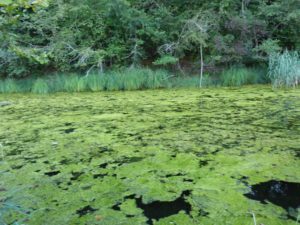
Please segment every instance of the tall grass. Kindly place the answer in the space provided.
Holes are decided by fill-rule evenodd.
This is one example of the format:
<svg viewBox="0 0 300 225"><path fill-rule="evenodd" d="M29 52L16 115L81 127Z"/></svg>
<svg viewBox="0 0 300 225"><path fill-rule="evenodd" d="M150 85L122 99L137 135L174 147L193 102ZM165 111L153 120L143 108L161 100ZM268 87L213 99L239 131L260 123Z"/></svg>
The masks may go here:
<svg viewBox="0 0 300 225"><path fill-rule="evenodd" d="M77 75L72 75L68 77L65 77L64 82L64 90L68 92L82 92L87 90L87 83L85 77L81 77Z"/></svg>
<svg viewBox="0 0 300 225"><path fill-rule="evenodd" d="M167 87L169 82L169 78L171 78L171 74L170 76L166 71L162 70L159 70L152 72L148 69L149 70L145 71L146 75L145 88L149 89L153 89Z"/></svg>
<svg viewBox="0 0 300 225"><path fill-rule="evenodd" d="M50 87L50 92L61 92L66 91L65 88L65 82L67 79L67 75L61 74L56 74L53 76L49 79L48 78L49 89Z"/></svg>
<svg viewBox="0 0 300 225"><path fill-rule="evenodd" d="M242 68L236 67L232 67L222 72L220 79L223 86L240 86L244 85L251 84L263 83L265 79L265 75L263 74L263 70L245 68L241 67Z"/></svg>
<svg viewBox="0 0 300 225"><path fill-rule="evenodd" d="M268 74L272 81L273 86L276 87L286 86L287 87L294 87L298 85L300 81L300 58L298 53L297 52L293 52L285 51L284 53L280 54L281 53L272 54L269 58L269 70Z"/></svg>
<svg viewBox="0 0 300 225"><path fill-rule="evenodd" d="M48 84L45 80L38 78L40 79L37 79L34 83L32 88L32 92L36 94L45 94L49 93L49 88Z"/></svg>
<svg viewBox="0 0 300 225"><path fill-rule="evenodd" d="M119 72L113 72L109 74L105 74L106 78L106 85L105 90L112 91L114 91L123 90L124 86L123 77Z"/></svg>
<svg viewBox="0 0 300 225"><path fill-rule="evenodd" d="M88 90L95 92L102 91L104 91L106 87L107 78L103 75L95 74L91 74L85 78L87 83L87 86Z"/></svg>
<svg viewBox="0 0 300 225"><path fill-rule="evenodd" d="M183 76L185 77L180 76L182 77L177 77L171 80L171 87L180 88L198 88L199 86L199 77L197 76ZM204 75L202 82L202 87L205 87L216 86L217 84L208 74Z"/></svg>
<svg viewBox="0 0 300 225"><path fill-rule="evenodd" d="M0 88L1 88L0 91L3 93L16 93L21 91L20 88L15 80L11 79L7 79L3 81L1 81Z"/></svg>
<svg viewBox="0 0 300 225"><path fill-rule="evenodd" d="M103 74L91 74L87 76L81 76L77 74L58 74L42 78L34 79L13 80L13 79L0 80L0 93L30 92L41 94L60 92L64 92L103 91L136 90L148 89L163 88L168 87L169 81L171 77L167 71L161 70L154 71L146 68L134 68L132 69L127 69L120 71L113 71Z"/></svg>
<svg viewBox="0 0 300 225"><path fill-rule="evenodd" d="M199 78L195 76L182 76L176 77L164 70L153 70L146 68L132 68L118 71L112 71L102 74L90 74L87 76L83 76L76 74L57 74L50 76L39 78L34 78L19 80L8 79L4 80L0 80L0 93L33 92L31 93L43 94L59 92L79 92L90 91L94 92L101 91L137 90L165 88L198 88ZM260 82L263 73L257 70L241 68L231 68L223 72L220 80L212 79L209 75L205 75L203 79L203 87L215 86L221 84L225 86L240 86L244 84L251 84Z"/></svg>
<svg viewBox="0 0 300 225"><path fill-rule="evenodd" d="M134 90L143 89L147 80L146 70L136 69L127 69L123 75L123 84L124 90Z"/></svg>
<svg viewBox="0 0 300 225"><path fill-rule="evenodd" d="M0 80L0 93L5 93L5 88L4 81L2 80Z"/></svg>

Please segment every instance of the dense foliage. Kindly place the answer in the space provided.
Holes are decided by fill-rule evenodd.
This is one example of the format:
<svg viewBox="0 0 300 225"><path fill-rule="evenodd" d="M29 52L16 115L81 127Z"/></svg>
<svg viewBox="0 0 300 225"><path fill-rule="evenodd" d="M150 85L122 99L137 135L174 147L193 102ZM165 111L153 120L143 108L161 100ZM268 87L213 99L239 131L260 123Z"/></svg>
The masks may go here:
<svg viewBox="0 0 300 225"><path fill-rule="evenodd" d="M186 67L200 69L200 52L203 47L204 71L213 70L234 64L255 65L266 62L269 54L283 49L300 50L299 38L300 34L300 5L299 0L161 0L39 0L32 1L24 0L14 1L10 0L0 0L0 69L2 77L23 77L36 72L43 73L51 71L80 71L86 73L95 70L102 72L104 69L125 66L149 65L154 66L166 66L180 69Z"/></svg>

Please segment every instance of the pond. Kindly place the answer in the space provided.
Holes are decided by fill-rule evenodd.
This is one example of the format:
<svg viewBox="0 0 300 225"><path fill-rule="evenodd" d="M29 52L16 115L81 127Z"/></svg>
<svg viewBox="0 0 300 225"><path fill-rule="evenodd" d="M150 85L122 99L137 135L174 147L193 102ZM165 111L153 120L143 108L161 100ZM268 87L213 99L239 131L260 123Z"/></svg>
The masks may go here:
<svg viewBox="0 0 300 225"><path fill-rule="evenodd" d="M126 225L167 225L174 224L181 225L254 224L254 219L258 224L273 225L295 224L300 213L300 89L274 90L266 86L250 86L238 89L226 88L200 89L156 90L125 92L114 92L41 95L22 94L0 95L0 102L10 103L0 105L0 224L53 225L77 224Z"/></svg>

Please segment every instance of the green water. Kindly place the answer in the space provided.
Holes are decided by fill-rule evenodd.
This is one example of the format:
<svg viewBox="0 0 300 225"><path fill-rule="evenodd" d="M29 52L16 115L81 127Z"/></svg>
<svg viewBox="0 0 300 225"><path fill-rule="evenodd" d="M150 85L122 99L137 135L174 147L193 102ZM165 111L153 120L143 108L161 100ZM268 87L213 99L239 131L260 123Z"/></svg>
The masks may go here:
<svg viewBox="0 0 300 225"><path fill-rule="evenodd" d="M169 202L179 198L183 192L189 190L191 194L184 198L191 206L190 216L183 211L176 214L152 222L157 225L192 225L196 224L213 225L253 225L252 213L256 215L257 224L271 225L288 224L296 224L296 221L289 219L287 211L271 203L265 204L246 198L243 194L250 192L249 185L272 180L281 180L300 183L300 89L273 91L270 87L260 86L237 89L165 90L126 92L115 92L43 95L0 95L0 101L8 101L13 104L0 107L0 217L3 223L37 225L95 224L112 225L136 225L149 223L142 210L130 196L141 197L144 204L159 201ZM246 177L248 185L241 180ZM117 204L119 209L112 208ZM85 212L80 216L80 210Z"/></svg>

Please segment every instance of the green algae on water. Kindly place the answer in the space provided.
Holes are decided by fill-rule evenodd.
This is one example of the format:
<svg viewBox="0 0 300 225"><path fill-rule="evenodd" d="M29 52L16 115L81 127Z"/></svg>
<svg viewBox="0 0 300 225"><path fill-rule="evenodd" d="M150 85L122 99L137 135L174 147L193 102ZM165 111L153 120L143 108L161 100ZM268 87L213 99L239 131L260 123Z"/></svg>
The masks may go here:
<svg viewBox="0 0 300 225"><path fill-rule="evenodd" d="M269 202L265 204L247 198L243 195L249 192L251 185L272 180L280 180L300 183L300 142L300 89L272 91L270 87L258 86L239 89L203 89L157 90L153 91L57 94L46 96L13 94L9 95L0 95L0 102L8 101L14 103L0 108L0 213L0 219L7 224L12 224L17 221L30 225L91 224L113 225L118 224L130 225L151 223L157 225L178 224L182 225L203 224L207 225L224 224L236 225L245 224L253 224L252 213L254 213L258 224L294 224L293 217L284 209ZM149 221L139 203L139 198L144 206L156 202L172 203L188 190L190 194L184 197L185 204L189 205L191 209L188 213L184 210L163 218ZM8 209L4 202L8 202L15 207Z"/></svg>

